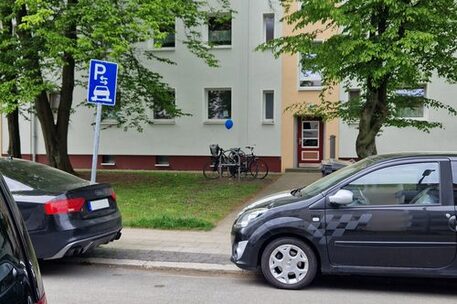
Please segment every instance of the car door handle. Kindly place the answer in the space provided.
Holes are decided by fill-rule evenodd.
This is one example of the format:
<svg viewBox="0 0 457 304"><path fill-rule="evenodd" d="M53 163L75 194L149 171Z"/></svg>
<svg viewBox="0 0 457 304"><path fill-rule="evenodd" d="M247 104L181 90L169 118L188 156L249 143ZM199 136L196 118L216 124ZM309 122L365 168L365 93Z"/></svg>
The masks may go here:
<svg viewBox="0 0 457 304"><path fill-rule="evenodd" d="M454 215L449 218L449 226L452 231L457 232L457 217Z"/></svg>

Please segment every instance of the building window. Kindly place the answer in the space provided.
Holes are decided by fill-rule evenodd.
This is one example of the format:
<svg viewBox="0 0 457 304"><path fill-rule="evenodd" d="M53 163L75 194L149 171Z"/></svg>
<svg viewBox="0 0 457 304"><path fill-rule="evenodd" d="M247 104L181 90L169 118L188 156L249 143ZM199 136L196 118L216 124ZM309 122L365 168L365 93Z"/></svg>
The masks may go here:
<svg viewBox="0 0 457 304"><path fill-rule="evenodd" d="M169 163L169 157L167 156L156 156L155 159L155 166L167 166L171 165Z"/></svg>
<svg viewBox="0 0 457 304"><path fill-rule="evenodd" d="M263 94L263 120L267 122L273 122L274 118L274 91L264 91Z"/></svg>
<svg viewBox="0 0 457 304"><path fill-rule="evenodd" d="M426 91L425 87L418 87L420 88L408 89L400 89L395 91L397 95L405 98L405 100L409 105L403 107L399 109L399 115L404 118L409 118L418 119L425 118L425 109L422 100L426 96Z"/></svg>
<svg viewBox="0 0 457 304"><path fill-rule="evenodd" d="M318 72L314 72L310 70L303 69L302 62L305 60L314 58L317 55L313 54L301 54L300 66L299 85L300 88L321 87L322 87L322 77L320 73Z"/></svg>
<svg viewBox="0 0 457 304"><path fill-rule="evenodd" d="M207 106L208 114L207 118L210 120L216 120L227 119L231 118L232 114L231 112L232 108L231 101L232 95L230 89L206 89L207 101Z"/></svg>
<svg viewBox="0 0 457 304"><path fill-rule="evenodd" d="M359 100L361 97L361 93L360 89L350 89L348 92L348 100L350 101Z"/></svg>
<svg viewBox="0 0 457 304"><path fill-rule="evenodd" d="M264 28L265 38L265 42L268 42L274 39L274 29L275 23L274 14L264 14L263 19L264 17Z"/></svg>
<svg viewBox="0 0 457 304"><path fill-rule="evenodd" d="M100 164L105 165L115 165L115 159L113 155L102 155L102 163Z"/></svg>
<svg viewBox="0 0 457 304"><path fill-rule="evenodd" d="M162 26L159 31L164 35L161 39L157 39L156 42L159 46L161 48L175 48L176 44L175 40L175 24L172 24L168 26Z"/></svg>
<svg viewBox="0 0 457 304"><path fill-rule="evenodd" d="M231 14L224 14L222 15L214 16L209 18L208 23L208 41L211 45L220 46L230 46L232 43L232 18Z"/></svg>
<svg viewBox="0 0 457 304"><path fill-rule="evenodd" d="M57 121L58 111L60 104L61 96L59 92L49 92L48 95L49 104L52 112L53 113L54 121L55 122Z"/></svg>
<svg viewBox="0 0 457 304"><path fill-rule="evenodd" d="M153 113L154 120L169 120L173 119L173 117L167 113L166 109L165 109L159 105L154 105L154 115ZM176 93L175 89L170 89L170 98L169 102L175 104L176 104Z"/></svg>

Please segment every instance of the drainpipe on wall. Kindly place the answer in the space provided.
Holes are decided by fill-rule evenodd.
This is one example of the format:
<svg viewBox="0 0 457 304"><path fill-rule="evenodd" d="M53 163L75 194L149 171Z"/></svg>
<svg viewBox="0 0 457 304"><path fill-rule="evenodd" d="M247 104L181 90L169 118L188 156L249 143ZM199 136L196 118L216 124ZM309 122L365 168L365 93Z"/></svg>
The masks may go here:
<svg viewBox="0 0 457 304"><path fill-rule="evenodd" d="M31 157L33 162L36 162L36 117L32 110L30 120L30 149Z"/></svg>
<svg viewBox="0 0 457 304"><path fill-rule="evenodd" d="M335 135L331 135L330 138L330 159L333 160L336 158L336 137Z"/></svg>

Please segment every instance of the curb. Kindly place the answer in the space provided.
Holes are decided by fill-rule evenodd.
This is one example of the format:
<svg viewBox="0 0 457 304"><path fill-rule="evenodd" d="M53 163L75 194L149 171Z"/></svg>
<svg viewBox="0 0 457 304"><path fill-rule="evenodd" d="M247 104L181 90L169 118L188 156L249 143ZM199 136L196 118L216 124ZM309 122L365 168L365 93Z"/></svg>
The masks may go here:
<svg viewBox="0 0 457 304"><path fill-rule="evenodd" d="M222 274L241 274L246 272L233 265L210 264L202 263L169 262L135 260L129 259L118 259L96 258L73 258L66 261L82 264L103 265L111 266L128 267L138 268L148 270L162 270L185 271L192 271Z"/></svg>

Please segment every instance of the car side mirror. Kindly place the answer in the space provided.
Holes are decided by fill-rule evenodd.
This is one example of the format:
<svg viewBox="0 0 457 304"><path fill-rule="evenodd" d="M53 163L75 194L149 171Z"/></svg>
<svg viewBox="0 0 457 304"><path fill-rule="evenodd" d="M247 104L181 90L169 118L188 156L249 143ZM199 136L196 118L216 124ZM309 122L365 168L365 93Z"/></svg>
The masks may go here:
<svg viewBox="0 0 457 304"><path fill-rule="evenodd" d="M353 202L353 192L346 190L342 189L338 191L338 192L331 196L329 198L330 203L340 205L345 205L349 204Z"/></svg>

